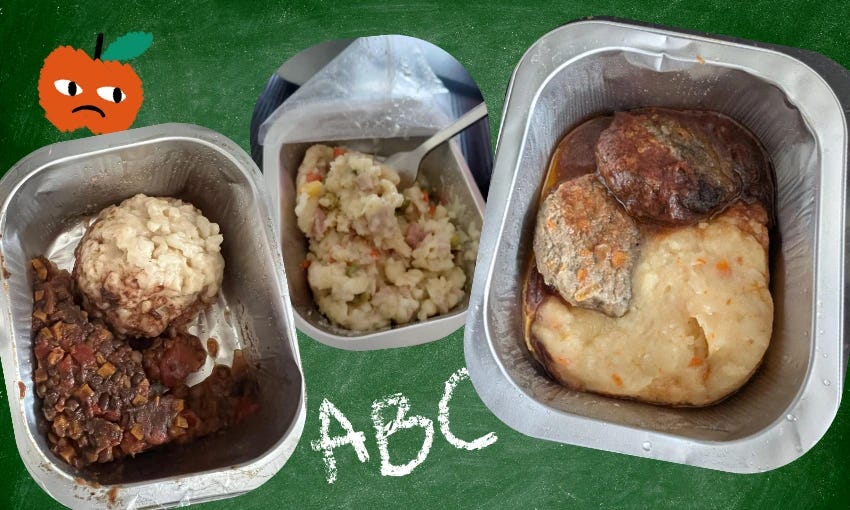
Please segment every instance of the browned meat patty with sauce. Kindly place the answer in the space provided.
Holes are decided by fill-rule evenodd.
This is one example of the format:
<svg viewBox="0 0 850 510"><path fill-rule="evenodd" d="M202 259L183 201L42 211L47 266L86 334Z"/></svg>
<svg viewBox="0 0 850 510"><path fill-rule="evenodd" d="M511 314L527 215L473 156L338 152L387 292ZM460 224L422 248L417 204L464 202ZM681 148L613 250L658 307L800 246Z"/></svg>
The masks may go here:
<svg viewBox="0 0 850 510"><path fill-rule="evenodd" d="M768 217L772 218L773 183L767 155L758 142L750 133L730 118L713 112L681 111L654 108L627 112L616 112L612 123L600 136L596 150L598 172L606 186L636 220L671 225L690 224L710 217L723 210L738 198L747 203L759 203L768 208Z"/></svg>
<svg viewBox="0 0 850 510"><path fill-rule="evenodd" d="M597 310L611 316L619 317L627 312L631 295L631 272L639 252L640 233L635 223L592 173L563 183L548 195L538 213L533 246L538 270L547 284L555 288L566 301L576 306Z"/></svg>

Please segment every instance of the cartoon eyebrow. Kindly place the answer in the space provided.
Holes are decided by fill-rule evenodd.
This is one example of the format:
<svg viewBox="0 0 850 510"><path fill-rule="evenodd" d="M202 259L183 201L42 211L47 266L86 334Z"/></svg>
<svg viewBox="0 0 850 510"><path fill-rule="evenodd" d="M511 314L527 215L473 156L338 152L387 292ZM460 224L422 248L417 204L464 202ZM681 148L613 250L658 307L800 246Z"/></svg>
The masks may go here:
<svg viewBox="0 0 850 510"><path fill-rule="evenodd" d="M74 113L83 110L87 110L94 111L98 113L99 113L102 118L105 118L105 113L99 108L93 105L82 105L72 109L72 113Z"/></svg>

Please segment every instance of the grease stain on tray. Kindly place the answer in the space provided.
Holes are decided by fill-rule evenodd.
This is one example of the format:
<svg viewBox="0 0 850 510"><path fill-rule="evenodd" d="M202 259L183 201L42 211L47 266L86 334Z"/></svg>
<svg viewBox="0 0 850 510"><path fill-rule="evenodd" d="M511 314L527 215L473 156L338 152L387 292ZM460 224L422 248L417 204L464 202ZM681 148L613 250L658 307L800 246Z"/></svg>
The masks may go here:
<svg viewBox="0 0 850 510"><path fill-rule="evenodd" d="M5 263L5 259L2 253L0 253L0 273L2 273L2 277L5 279L9 279L11 278L11 274L9 272L6 268Z"/></svg>
<svg viewBox="0 0 850 510"><path fill-rule="evenodd" d="M113 487L108 491L107 495L110 505L114 505L117 501L118 495L118 487L116 486L117 487Z"/></svg>

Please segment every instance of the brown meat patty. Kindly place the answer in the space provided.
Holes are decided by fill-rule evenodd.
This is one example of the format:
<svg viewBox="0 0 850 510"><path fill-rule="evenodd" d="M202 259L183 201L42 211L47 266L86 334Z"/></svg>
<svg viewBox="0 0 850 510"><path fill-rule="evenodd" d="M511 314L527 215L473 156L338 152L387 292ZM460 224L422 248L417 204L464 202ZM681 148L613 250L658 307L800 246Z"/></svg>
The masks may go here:
<svg viewBox="0 0 850 510"><path fill-rule="evenodd" d="M750 133L728 117L713 112L669 110L653 108L626 112L616 112L612 123L600 136L596 150L598 172L606 186L636 220L671 225L690 224L710 217L723 210L738 198L747 203L759 202L768 208L768 217L772 218L773 183L768 158L759 143Z"/></svg>
<svg viewBox="0 0 850 510"><path fill-rule="evenodd" d="M635 223L592 173L563 183L551 192L544 201L538 213L533 246L537 267L546 284L554 287L563 298L572 305L600 311L608 315L618 317L626 314L631 296L631 271L639 253L640 233Z"/></svg>

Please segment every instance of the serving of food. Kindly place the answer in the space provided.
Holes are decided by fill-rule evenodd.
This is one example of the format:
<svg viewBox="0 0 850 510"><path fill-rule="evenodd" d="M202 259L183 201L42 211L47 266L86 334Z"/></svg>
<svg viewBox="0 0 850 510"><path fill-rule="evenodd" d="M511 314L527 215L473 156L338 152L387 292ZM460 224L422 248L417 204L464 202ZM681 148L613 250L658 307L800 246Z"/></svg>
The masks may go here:
<svg viewBox="0 0 850 510"><path fill-rule="evenodd" d="M235 352L231 366L218 365L204 381L189 388L186 379L204 365L208 355L200 339L186 330L198 314L217 299L225 266L220 250L222 239L218 225L207 220L196 207L173 198L148 197L140 194L101 211L90 225L76 249L73 275L42 256L30 260L33 285L32 340L36 362L34 380L42 414L47 421L47 436L52 452L76 468L135 455L165 443L185 443L236 424L257 411L258 387L240 351Z"/></svg>
<svg viewBox="0 0 850 510"><path fill-rule="evenodd" d="M462 226L451 206L418 183L406 189L398 190L399 178L398 173L372 156L341 147L314 144L306 152L295 179L297 194L295 209L298 227L308 240L309 250L304 265L312 295L320 311L332 324L353 331L372 331L448 313L464 300L467 277L462 264L475 259L477 233L472 225Z"/></svg>
<svg viewBox="0 0 850 510"><path fill-rule="evenodd" d="M569 132L555 149L543 189L534 232L533 257L524 290L525 339L530 352L554 379L571 388L660 404L702 406L720 401L741 387L757 369L771 339L774 308L769 288L769 230L772 226L774 186L770 161L757 139L732 119L713 112L647 108L590 119Z"/></svg>

